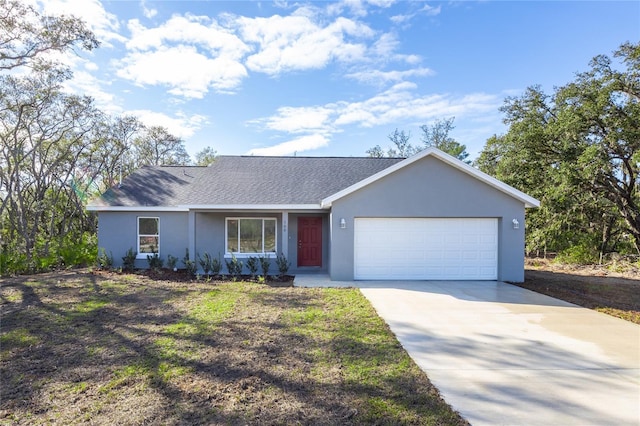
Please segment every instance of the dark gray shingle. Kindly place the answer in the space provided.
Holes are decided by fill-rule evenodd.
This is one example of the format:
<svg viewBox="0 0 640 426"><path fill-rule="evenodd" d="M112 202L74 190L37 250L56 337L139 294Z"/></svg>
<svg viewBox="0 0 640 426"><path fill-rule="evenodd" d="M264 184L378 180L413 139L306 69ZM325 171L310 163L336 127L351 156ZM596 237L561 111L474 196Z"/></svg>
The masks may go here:
<svg viewBox="0 0 640 426"><path fill-rule="evenodd" d="M284 204L317 204L324 198L350 186L403 160L396 158L311 157L265 157L243 156L220 156L210 167L153 166L140 169L125 179L120 187L111 188L99 199L90 204L96 206L128 206L223 205Z"/></svg>

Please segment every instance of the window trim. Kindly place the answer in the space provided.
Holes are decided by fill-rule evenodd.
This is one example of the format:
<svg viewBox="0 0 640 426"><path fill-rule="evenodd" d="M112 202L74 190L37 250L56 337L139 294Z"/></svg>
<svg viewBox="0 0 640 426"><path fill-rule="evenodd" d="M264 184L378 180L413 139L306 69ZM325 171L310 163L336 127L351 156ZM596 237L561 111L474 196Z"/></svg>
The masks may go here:
<svg viewBox="0 0 640 426"><path fill-rule="evenodd" d="M160 217L154 216L137 216L137 242L136 259L147 259L147 256L155 254L153 253L142 253L140 250L140 237L157 237L158 242L156 255L160 256ZM140 219L157 219L157 234L140 234Z"/></svg>
<svg viewBox="0 0 640 426"><path fill-rule="evenodd" d="M232 255L236 257L249 257L259 255L276 254L277 252L278 231L277 224L277 218L273 217L262 217L242 216L240 217L225 217L225 258L230 258ZM238 233L238 250L240 247L240 220L262 220L262 252L256 252L252 253L246 252L230 252L228 249L228 241L229 221L237 219L238 223L237 235ZM275 249L273 252L264 252L265 238L265 221L274 221L274 227Z"/></svg>

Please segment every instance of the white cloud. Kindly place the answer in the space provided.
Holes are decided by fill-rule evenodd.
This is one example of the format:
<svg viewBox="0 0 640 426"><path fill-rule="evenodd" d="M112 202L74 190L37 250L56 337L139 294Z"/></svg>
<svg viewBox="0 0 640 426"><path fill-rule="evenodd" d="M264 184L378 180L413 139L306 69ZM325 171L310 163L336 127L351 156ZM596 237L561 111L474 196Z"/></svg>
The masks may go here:
<svg viewBox="0 0 640 426"><path fill-rule="evenodd" d="M425 4L421 9L415 12L406 14L396 15L389 17L391 21L396 24L403 24L407 23L417 16L419 15L434 16L438 16L441 12L441 5L434 7Z"/></svg>
<svg viewBox="0 0 640 426"><path fill-rule="evenodd" d="M87 71L77 70L74 73L72 78L64 83L65 91L78 95L85 96L89 96L93 98L96 106L104 112L111 114L118 114L121 112L121 108L115 104L115 96L111 93L102 89L104 83Z"/></svg>
<svg viewBox="0 0 640 426"><path fill-rule="evenodd" d="M389 18L393 23L398 24L402 24L406 22L411 20L415 15L413 14L404 14L402 15L396 15L392 16Z"/></svg>
<svg viewBox="0 0 640 426"><path fill-rule="evenodd" d="M119 62L121 66L116 75L131 80L140 85L165 85L169 87L169 93L190 98L202 98L207 92L210 87L222 92L229 92L237 88L247 73L243 65L228 58L222 56L212 59L198 52L196 48L191 46L178 46L176 47L164 48L148 53L133 52Z"/></svg>
<svg viewBox="0 0 640 426"><path fill-rule="evenodd" d="M147 28L135 19L129 21L128 27L131 32L131 39L125 44L129 50L145 51L162 48L171 43L192 45L202 48L214 55L226 56L235 60L241 59L249 50L248 46L229 30L222 27L214 20L207 17L190 15L185 16L175 15L161 26L153 28Z"/></svg>
<svg viewBox="0 0 640 426"><path fill-rule="evenodd" d="M370 7L372 4L347 2L322 8L311 5L299 6L287 16L251 17L222 14L215 19L207 16L175 15L157 27L147 27L136 19L129 20L128 27L132 37L125 43L129 53L117 63L119 77L130 80L139 85L165 85L171 94L188 98L202 98L210 89L225 93L234 92L248 76L248 70L273 75L305 70L322 69L333 63L370 67L374 63L398 61L416 65L421 59L415 55L400 55L395 53L400 43L393 34L379 34L363 22L341 16L330 16L328 10L337 5L341 7ZM380 0L374 2L376 7L387 7L392 1ZM389 75L390 80L397 78ZM420 70L413 75L420 75Z"/></svg>
<svg viewBox="0 0 640 426"><path fill-rule="evenodd" d="M416 68L414 69L399 71L385 71L375 70L354 72L345 75L346 78L351 78L363 83L374 84L397 83L413 77L423 77L435 75L435 72L428 68Z"/></svg>
<svg viewBox="0 0 640 426"><path fill-rule="evenodd" d="M166 114L148 110L132 110L125 113L138 117L146 126L163 126L173 135L186 139L190 137L204 125L208 123L207 118L201 115L195 114L189 116L183 113L178 113L173 117Z"/></svg>
<svg viewBox="0 0 640 426"><path fill-rule="evenodd" d="M424 123L445 117L464 117L470 119L481 119L486 115L495 113L502 101L500 96L480 93L464 95L444 94L416 94L417 85L409 82L402 82L368 99L358 102L340 101L322 106L308 107L280 107L276 115L253 121L252 124L258 124L268 130L293 134L307 133L309 134L285 143L266 148L260 148L249 152L258 155L283 155L326 146L333 135L351 126L366 128L395 124L399 125L406 124ZM326 141L314 145L311 141Z"/></svg>
<svg viewBox="0 0 640 426"><path fill-rule="evenodd" d="M441 12L441 4L436 7L429 6L428 4L424 4L426 5L421 9L419 13L423 13L427 15L428 16L435 16L440 14Z"/></svg>
<svg viewBox="0 0 640 426"><path fill-rule="evenodd" d="M263 148L256 148L251 150L246 154L250 155L277 156L290 155L296 153L313 150L327 146L329 142L329 140L325 135L313 134L300 137L274 146Z"/></svg>
<svg viewBox="0 0 640 426"><path fill-rule="evenodd" d="M117 41L121 42L126 41L124 37L118 33L119 28L119 24L116 16L106 11L99 0L39 0L39 7L43 13L51 15L59 15L64 14L69 15L73 15L83 20L92 31L96 34L97 38L101 41L103 46L110 46L110 41Z"/></svg>
<svg viewBox="0 0 640 426"><path fill-rule="evenodd" d="M283 107L278 109L278 114L263 120L256 120L249 123L252 124L258 124L269 130L284 132L293 134L307 132L330 132L331 128L330 121L333 110L325 107Z"/></svg>
<svg viewBox="0 0 640 426"><path fill-rule="evenodd" d="M367 0L367 4L368 3L377 7L383 8L387 8L396 3L396 0Z"/></svg>
<svg viewBox="0 0 640 426"><path fill-rule="evenodd" d="M95 63L90 61L86 61L84 64L84 69L86 69L88 71L97 71L99 68L97 64Z"/></svg>
<svg viewBox="0 0 640 426"><path fill-rule="evenodd" d="M372 52L377 56L384 58L390 58L393 54L397 47L399 43L396 36L390 33L386 33L381 35L371 48Z"/></svg>
<svg viewBox="0 0 640 426"><path fill-rule="evenodd" d="M266 18L251 18L241 17L236 20L242 39L257 46L257 53L248 56L246 63L250 70L274 75L290 71L325 68L332 61L349 63L364 59L368 46L359 40L371 38L375 32L365 24L341 17L325 26L318 24L313 18L302 13L308 11L298 9L300 13L284 17L277 15Z"/></svg>
<svg viewBox="0 0 640 426"><path fill-rule="evenodd" d="M369 12L368 6L373 6L379 8L388 8L397 1L395 0L342 0L338 2L330 2L326 9L326 12L331 15L339 15L344 13L348 10L351 15L359 17L367 16Z"/></svg>
<svg viewBox="0 0 640 426"><path fill-rule="evenodd" d="M459 96L444 94L416 95L414 92L417 87L413 83L398 83L388 90L362 102L344 103L338 103L340 111L334 123L337 126L353 124L364 127L370 127L389 124L396 122L405 122L409 120L423 121L441 117L458 116L473 116L496 110L501 103L501 98L494 95L480 94L474 94Z"/></svg>
<svg viewBox="0 0 640 426"><path fill-rule="evenodd" d="M129 21L128 27L131 32L131 38L125 45L130 51L118 64L118 76L132 81L140 85L163 85L169 87L169 93L188 98L201 98L212 88L219 92L233 92L247 75L247 70L241 62L242 57L249 49L239 38L208 17L186 16L174 16L162 25L154 28L146 28L137 20Z"/></svg>
<svg viewBox="0 0 640 426"><path fill-rule="evenodd" d="M141 2L141 6L143 13L143 14L147 19L151 19L156 16L158 12L157 9L147 7L146 0L142 0Z"/></svg>
<svg viewBox="0 0 640 426"><path fill-rule="evenodd" d="M395 53L400 43L395 35L391 33L383 33L370 49L370 56L380 62L389 62L394 61L405 62L411 64L416 64L421 61L419 55L411 55Z"/></svg>

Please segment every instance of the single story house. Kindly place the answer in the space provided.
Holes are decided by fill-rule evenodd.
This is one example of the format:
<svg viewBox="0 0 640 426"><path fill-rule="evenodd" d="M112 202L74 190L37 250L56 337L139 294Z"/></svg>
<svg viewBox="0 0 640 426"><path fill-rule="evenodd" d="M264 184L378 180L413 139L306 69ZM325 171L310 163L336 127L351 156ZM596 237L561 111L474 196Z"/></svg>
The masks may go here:
<svg viewBox="0 0 640 426"><path fill-rule="evenodd" d="M90 203L87 208L98 213L98 245L114 256L115 266L121 265L120 259L131 247L137 254L136 267L147 267L147 254L157 251L164 260L170 254L181 259L187 248L193 260L206 252L215 257L230 258L232 253L240 260L253 256L271 256L273 274L277 273L275 256L283 253L291 263L290 274L326 273L334 280L498 280L522 282L524 278L524 235L525 209L539 206L539 201L435 148L429 148L409 158L274 157L220 156L208 167L178 166L143 167Z"/></svg>

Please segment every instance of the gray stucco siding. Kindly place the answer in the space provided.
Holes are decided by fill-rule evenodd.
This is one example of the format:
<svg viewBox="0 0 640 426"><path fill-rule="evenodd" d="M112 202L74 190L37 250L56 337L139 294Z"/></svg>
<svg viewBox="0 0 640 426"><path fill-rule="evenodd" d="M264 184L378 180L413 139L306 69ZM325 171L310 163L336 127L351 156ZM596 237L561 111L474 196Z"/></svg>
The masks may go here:
<svg viewBox="0 0 640 426"><path fill-rule="evenodd" d="M331 216L331 232L330 275L333 280L354 280L354 219L359 217L398 218L404 217L417 218L498 218L498 280L521 282L524 278L524 203L433 157L429 156L394 172L377 181L333 202ZM520 229L513 229L512 219L517 219L520 224ZM339 222L343 217L347 223L346 229L341 229Z"/></svg>
<svg viewBox="0 0 640 426"><path fill-rule="evenodd" d="M165 262L169 254L178 258L177 267L183 268L182 260L185 255L185 250L190 247L189 234L189 213L185 212L100 212L98 232L99 246L113 255L115 268L123 265L122 258L129 248L137 249L137 217L158 217L160 226L160 256ZM288 248L284 253L291 263L290 274L328 271L329 257L329 217L327 213L319 212L317 213L289 213L287 234ZM270 255L271 263L270 274L277 274L276 255L283 252L282 230L282 213L225 212L195 211L194 246L196 250L189 254L194 261L207 252L214 257L220 257L223 263L222 271L226 272L224 261L226 248L225 233L226 218L235 217L276 218L276 253ZM297 268L297 225L298 217L323 217L323 231L322 268ZM135 268L148 268L148 261L144 258L135 260ZM239 255L238 257L245 265L245 273L247 256ZM199 263L198 268L202 272Z"/></svg>
<svg viewBox="0 0 640 426"><path fill-rule="evenodd" d="M188 246L188 218L186 212L100 212L98 219L98 235L99 247L105 250L109 254L113 256L115 268L123 265L122 258L129 249L137 250L137 217L159 217L159 255L166 262L168 253L182 259ZM148 261L144 259L136 259L135 268L148 268Z"/></svg>
<svg viewBox="0 0 640 426"><path fill-rule="evenodd" d="M278 213L257 213L235 212L196 212L195 217L195 242L196 252L191 256L197 260L197 255L203 256L206 252L215 258L219 257L223 264L222 272L226 273L227 269L224 261L226 252L225 229L227 218L276 218L276 249L278 253L281 251L282 243L282 214ZM275 262L276 254L270 254L271 265L270 274L277 274L277 270ZM243 262L244 268L244 272L248 273L246 266L246 261L249 256L239 255L236 257ZM200 271L200 265L198 265Z"/></svg>

